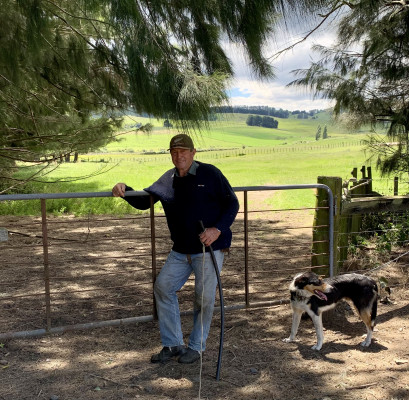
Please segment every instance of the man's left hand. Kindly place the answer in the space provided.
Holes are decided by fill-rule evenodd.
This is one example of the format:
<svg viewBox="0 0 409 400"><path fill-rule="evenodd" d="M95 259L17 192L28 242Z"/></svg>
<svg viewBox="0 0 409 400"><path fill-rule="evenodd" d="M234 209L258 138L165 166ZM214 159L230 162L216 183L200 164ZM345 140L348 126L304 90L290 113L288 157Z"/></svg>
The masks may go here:
<svg viewBox="0 0 409 400"><path fill-rule="evenodd" d="M200 234L199 237L202 243L206 246L210 246L213 242L217 240L221 233L217 228L213 227L211 228L206 228L205 231Z"/></svg>

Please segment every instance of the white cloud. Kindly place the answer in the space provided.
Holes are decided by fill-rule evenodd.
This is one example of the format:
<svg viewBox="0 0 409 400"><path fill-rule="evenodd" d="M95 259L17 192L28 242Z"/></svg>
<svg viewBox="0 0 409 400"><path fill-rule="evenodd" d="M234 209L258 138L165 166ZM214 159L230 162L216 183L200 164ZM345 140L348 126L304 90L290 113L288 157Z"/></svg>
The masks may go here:
<svg viewBox="0 0 409 400"><path fill-rule="evenodd" d="M272 82L262 83L252 76L248 61L245 59L243 51L237 46L232 45L228 46L226 50L228 55L233 62L235 75L235 79L231 82L230 101L231 105L265 105L277 108L287 109L291 111L299 109L301 110L322 109L331 107L331 103L327 100L323 99L313 99L313 95L305 89L286 86L297 77L290 72L294 70L308 68L312 60L317 59L319 55L314 53L311 49L311 46L316 43L323 45L330 45L334 40L335 36L332 30L326 29L317 33L306 40L299 43L292 49L285 52L272 61L272 63L275 69L276 77ZM275 49L281 49L285 48L301 39L301 37L292 39L292 41L287 43L279 43L274 46ZM275 52L270 49L271 55Z"/></svg>
<svg viewBox="0 0 409 400"><path fill-rule="evenodd" d="M238 78L233 82L230 100L230 105L264 105L276 108L282 108L292 111L297 109L301 110L322 109L330 107L329 101L320 99L313 100L312 95L299 88L287 87L279 82L265 83L261 83L255 80Z"/></svg>

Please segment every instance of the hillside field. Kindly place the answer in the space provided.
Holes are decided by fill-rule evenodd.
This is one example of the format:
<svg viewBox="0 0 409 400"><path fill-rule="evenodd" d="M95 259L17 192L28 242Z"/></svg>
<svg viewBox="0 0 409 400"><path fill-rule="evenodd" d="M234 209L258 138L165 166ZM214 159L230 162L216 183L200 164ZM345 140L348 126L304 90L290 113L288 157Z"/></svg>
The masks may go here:
<svg viewBox="0 0 409 400"><path fill-rule="evenodd" d="M193 135L197 151L196 160L214 164L223 171L233 187L243 186L305 184L317 183L317 176L338 176L344 179L350 178L353 167L360 169L362 165L371 166L361 141L367 137L368 131L351 133L332 123L328 113L319 113L316 119L301 120L294 117L287 119L279 119L279 129L271 129L259 127L250 127L246 125L246 114L222 115L219 120L210 123L210 129ZM178 132L174 129L163 128L163 122L144 118L128 117L124 119L123 129L118 132L118 140L97 152L81 155L78 163L63 163L55 169L56 165L49 166L53 171L41 178L41 182L31 182L20 190L26 193L85 192L109 191L116 182L125 182L136 190L141 190L149 185L172 166L167 150L170 138ZM68 199L47 202L48 212L82 214L127 213L133 211L129 206L119 201L113 206L111 199L100 199L96 202L88 200ZM295 207L302 205L311 206L311 196L303 191L297 191L289 195L282 192L276 194L274 202L276 206ZM25 202L11 202L6 204L0 203L0 214L37 214L39 205ZM132 125L151 122L155 126L150 134L136 132ZM328 139L315 141L315 134L319 125L328 129Z"/></svg>

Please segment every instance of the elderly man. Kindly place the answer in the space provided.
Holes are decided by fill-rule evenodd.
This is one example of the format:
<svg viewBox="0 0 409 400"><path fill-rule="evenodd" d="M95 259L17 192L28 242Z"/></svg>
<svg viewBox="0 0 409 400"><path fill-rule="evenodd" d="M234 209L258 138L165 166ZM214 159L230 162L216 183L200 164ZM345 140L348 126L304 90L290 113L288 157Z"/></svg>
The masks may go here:
<svg viewBox="0 0 409 400"><path fill-rule="evenodd" d="M135 208L146 209L150 206L150 194L157 201L161 201L165 213L173 244L172 249L156 280L154 288L161 339L163 347L161 351L150 358L153 363L165 362L177 357L180 363L189 364L197 361L204 350L210 327L214 308L217 279L208 246L212 245L219 270L221 270L225 254L231 245L232 235L230 228L238 212L239 204L236 196L229 183L220 170L212 165L193 160L196 150L190 137L185 134L178 134L171 139L169 148L174 168L168 171L148 188L144 189L148 195L139 197L125 197L126 201ZM177 293L184 285L193 271L195 275L194 324L189 337L188 348L185 347L182 333ZM117 183L112 190L114 197L124 197L126 190L134 190L123 183ZM206 230L202 231L198 221L203 221ZM203 255L203 244L206 248Z"/></svg>

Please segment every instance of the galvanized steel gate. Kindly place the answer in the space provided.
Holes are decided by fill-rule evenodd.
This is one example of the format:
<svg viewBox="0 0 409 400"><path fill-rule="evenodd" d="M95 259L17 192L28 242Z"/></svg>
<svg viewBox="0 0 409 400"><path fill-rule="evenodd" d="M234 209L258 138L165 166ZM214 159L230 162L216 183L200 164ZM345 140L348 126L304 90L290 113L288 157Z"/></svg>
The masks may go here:
<svg viewBox="0 0 409 400"><path fill-rule="evenodd" d="M90 198L113 197L111 192L83 193L8 195L0 196L0 201L41 201L41 217L26 218L10 217L0 216L0 340L11 338L39 336L67 331L128 324L153 320L155 316L153 284L159 269L171 246L164 216L156 211L152 203L149 215L136 215L111 218L90 216L83 218L46 216L46 202L50 199L73 198ZM327 232L325 256L328 262L319 268L328 268L329 276L333 274L334 251L333 234L334 198L328 186L322 184L298 185L235 187L241 206L239 214L232 228L234 237L230 255L226 259L223 269L222 278L226 310L274 305L288 302L287 290L290 279L297 272L311 268L312 248L312 231L318 228ZM307 189L322 190L327 193L328 223L319 227L305 221L313 220L317 207L293 209L268 209L260 207L260 199L251 197L270 192ZM189 281L179 294L182 315L190 314L193 281ZM127 192L127 196L139 196L145 192Z"/></svg>

